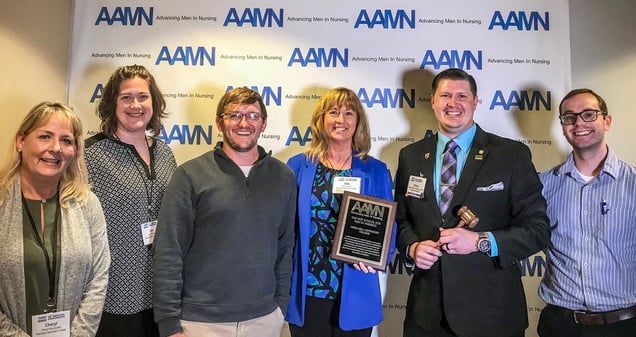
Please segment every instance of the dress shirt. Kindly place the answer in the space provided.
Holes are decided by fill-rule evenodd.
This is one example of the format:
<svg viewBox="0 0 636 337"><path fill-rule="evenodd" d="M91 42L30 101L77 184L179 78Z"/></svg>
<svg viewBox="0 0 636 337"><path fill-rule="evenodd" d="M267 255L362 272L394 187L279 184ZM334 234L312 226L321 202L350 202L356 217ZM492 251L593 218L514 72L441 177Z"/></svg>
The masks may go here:
<svg viewBox="0 0 636 337"><path fill-rule="evenodd" d="M476 132L476 124L473 124L471 127L455 138L453 139L458 145L455 151L457 156L456 178L458 183L461 176L462 169L466 161L466 159ZM438 132L438 136L436 152L437 154L435 160L434 175L433 180L436 198L439 205L440 197L440 192L441 170L444 150L447 142L452 139Z"/></svg>
<svg viewBox="0 0 636 337"><path fill-rule="evenodd" d="M618 159L610 148L600 174L587 183L576 170L572 153L565 162L541 174L540 178L544 186L543 193L548 205L547 211L551 226L551 241L546 252L547 260L546 272L539 286L539 295L546 303L574 310L586 310L596 312L610 311L636 305L636 208L634 204L636 199L636 168Z"/></svg>
<svg viewBox="0 0 636 337"><path fill-rule="evenodd" d="M456 178L458 183L460 178L462 170L466 160L477 129L476 124L473 125L455 138L453 139L458 145L455 151L457 156ZM438 138L436 148L436 163L434 169L434 175L433 180L436 198L439 205L440 197L441 167L442 166L443 154L447 142L452 139L438 132ZM498 249L496 241L493 234L490 232L486 232L491 242L491 250L489 256L498 256Z"/></svg>

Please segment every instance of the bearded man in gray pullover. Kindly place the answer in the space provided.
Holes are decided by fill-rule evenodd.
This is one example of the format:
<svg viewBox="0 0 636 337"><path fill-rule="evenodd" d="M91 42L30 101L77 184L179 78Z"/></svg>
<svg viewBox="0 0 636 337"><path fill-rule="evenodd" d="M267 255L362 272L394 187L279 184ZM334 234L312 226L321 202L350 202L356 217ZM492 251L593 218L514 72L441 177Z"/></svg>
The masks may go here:
<svg viewBox="0 0 636 337"><path fill-rule="evenodd" d="M154 281L154 312L161 336L191 337L236 335L238 329L246 336L280 336L283 320L289 299L296 198L295 178L291 170L256 143L266 126L267 112L261 96L249 88L236 88L229 91L219 100L215 123L224 136L214 149L178 167L166 191L159 216L154 245L153 263Z"/></svg>

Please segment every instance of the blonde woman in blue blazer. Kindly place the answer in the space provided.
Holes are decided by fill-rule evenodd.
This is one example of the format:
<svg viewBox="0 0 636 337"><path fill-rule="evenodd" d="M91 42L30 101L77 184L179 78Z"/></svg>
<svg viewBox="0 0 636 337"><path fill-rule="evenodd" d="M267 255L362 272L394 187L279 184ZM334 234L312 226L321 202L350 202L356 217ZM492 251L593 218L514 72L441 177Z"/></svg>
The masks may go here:
<svg viewBox="0 0 636 337"><path fill-rule="evenodd" d="M385 163L368 155L370 147L370 131L365 111L356 94L349 89L340 87L329 90L318 102L313 112L311 121L312 141L306 151L289 159L288 164L295 173L298 189L298 210L291 293L291 298L286 317L292 337L327 336L370 337L373 327L383 320L379 274L373 268L362 263L351 264L335 261L329 257L339 211L339 204L343 197L339 190L340 177L348 177L354 192L389 200L393 200L390 174ZM394 250L395 230L392 234L390 259Z"/></svg>

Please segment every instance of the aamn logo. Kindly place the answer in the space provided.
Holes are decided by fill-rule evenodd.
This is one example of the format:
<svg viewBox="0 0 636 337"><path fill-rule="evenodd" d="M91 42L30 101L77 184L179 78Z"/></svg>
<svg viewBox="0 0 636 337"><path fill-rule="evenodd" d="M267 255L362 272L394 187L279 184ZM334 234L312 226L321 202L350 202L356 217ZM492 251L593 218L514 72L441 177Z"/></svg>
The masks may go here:
<svg viewBox="0 0 636 337"><path fill-rule="evenodd" d="M506 96L501 90L497 90L495 93L489 109L493 111L495 107L502 107L505 111L509 110L513 107L517 107L519 110L526 111L540 111L542 107L545 111L551 111L551 91L547 91L545 98L540 91L524 91L526 90L519 91L513 90Z"/></svg>
<svg viewBox="0 0 636 337"><path fill-rule="evenodd" d="M506 17L499 11L495 11L492 18L488 29L492 30L497 27L501 28L503 30L507 30L512 27L520 31L538 31L540 27L545 31L549 31L550 27L549 12L544 12L543 17L540 12L534 11L530 12L529 15L524 11L510 11Z"/></svg>
<svg viewBox="0 0 636 337"><path fill-rule="evenodd" d="M283 27L284 9L280 8L277 13L273 8L265 8L263 12L261 8L245 8L240 15L236 8L230 8L223 25L225 27L231 24L236 24L236 26L241 27L245 24L254 27L273 27L274 25L278 27Z"/></svg>
<svg viewBox="0 0 636 337"><path fill-rule="evenodd" d="M119 23L123 26L142 26L144 23L149 26L153 25L153 15L154 7L149 7L147 10L142 7L136 7L133 12L133 7L116 7L111 11L106 7L102 7L99 12L95 24L96 26L104 22L111 26L115 23Z"/></svg>
<svg viewBox="0 0 636 337"><path fill-rule="evenodd" d="M355 201L355 202L351 209L352 212L356 212L375 217L384 218L386 208L370 203L363 202L359 201Z"/></svg>
<svg viewBox="0 0 636 337"><path fill-rule="evenodd" d="M386 29L403 29L407 27L411 29L415 29L415 10L410 10L410 13L402 9L394 11L388 9L382 10L378 9L370 15L366 9L362 9L357 18L354 27L356 29L363 25L371 29L373 29L376 25Z"/></svg>
<svg viewBox="0 0 636 337"><path fill-rule="evenodd" d="M201 144L202 140L207 145L212 145L212 125L193 125L191 130L190 125L183 124L182 125L174 124L169 131L163 125L161 129L161 133L157 139L163 140L166 144L171 144L174 140L180 144ZM207 133L204 128L207 128Z"/></svg>
<svg viewBox="0 0 636 337"><path fill-rule="evenodd" d="M470 70L472 66L478 70L482 70L482 51L478 50L476 55L469 50L465 50L461 51L457 50L443 50L436 54L431 50L427 50L420 65L420 69L424 69L425 67L430 65L435 69L440 69L441 67L458 68L466 70Z"/></svg>
<svg viewBox="0 0 636 337"><path fill-rule="evenodd" d="M308 48L305 54L300 48L295 48L292 52L288 64L288 68L297 63L303 67L307 67L307 65L312 64L318 67L331 67L335 68L339 64L343 67L348 67L348 47L341 51L336 48L324 49L326 48Z"/></svg>
<svg viewBox="0 0 636 337"><path fill-rule="evenodd" d="M176 46L172 52L168 46L162 46L154 65L158 65L163 62L173 65L176 63L180 63L185 66L196 65L202 66L207 64L211 66L215 66L215 47L209 47L209 51L207 47L199 46Z"/></svg>
<svg viewBox="0 0 636 337"><path fill-rule="evenodd" d="M389 88L375 88L368 90L364 88L360 88L357 94L362 104L366 105L366 107L371 108L375 105L378 104L385 108L403 108L405 103L409 108L415 108L415 89L410 89L408 93L403 89L400 88L393 91Z"/></svg>

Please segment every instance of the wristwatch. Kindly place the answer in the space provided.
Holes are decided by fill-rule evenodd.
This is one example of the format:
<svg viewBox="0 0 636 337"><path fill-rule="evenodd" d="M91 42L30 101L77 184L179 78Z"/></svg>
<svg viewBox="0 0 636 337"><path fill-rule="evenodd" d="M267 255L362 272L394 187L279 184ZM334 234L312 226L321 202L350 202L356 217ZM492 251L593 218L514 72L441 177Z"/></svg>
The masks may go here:
<svg viewBox="0 0 636 337"><path fill-rule="evenodd" d="M484 253L489 254L491 250L491 242L489 237L487 233L483 232L479 232L478 235L477 247L480 252Z"/></svg>

